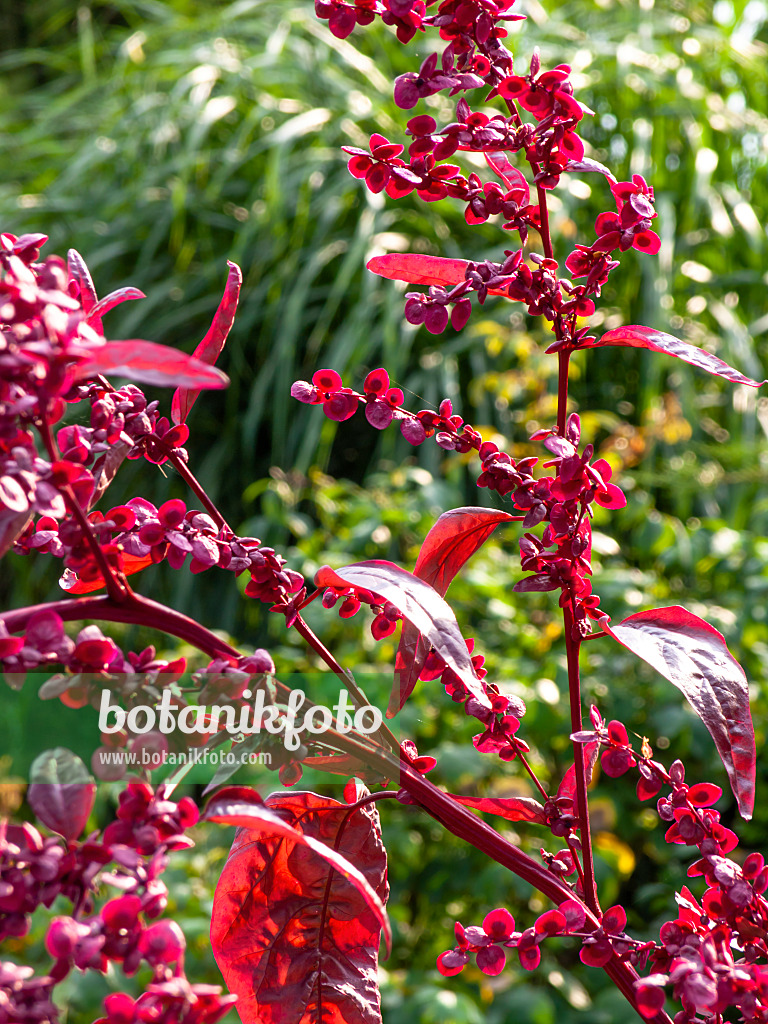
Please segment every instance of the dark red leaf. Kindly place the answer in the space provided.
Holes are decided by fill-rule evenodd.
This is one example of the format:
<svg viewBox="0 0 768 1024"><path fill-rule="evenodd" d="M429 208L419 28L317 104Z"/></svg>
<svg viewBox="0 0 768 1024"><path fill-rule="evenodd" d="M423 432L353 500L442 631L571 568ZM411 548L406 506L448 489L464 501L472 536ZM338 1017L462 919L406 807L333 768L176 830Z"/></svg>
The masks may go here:
<svg viewBox="0 0 768 1024"><path fill-rule="evenodd" d="M754 732L750 711L748 686L744 671L728 650L724 637L709 623L679 606L637 612L615 626L602 619L601 626L620 643L648 663L682 691L711 734L724 764L742 816L747 819L752 817L756 768L756 754Z"/></svg>
<svg viewBox="0 0 768 1024"><path fill-rule="evenodd" d="M242 272L236 264L228 261L229 272L223 296L215 314L211 326L205 336L193 353L193 357L206 364L214 366L223 348L234 321L242 282ZM175 424L185 423L190 411L200 392L200 388L190 389L180 387L174 394L172 402L172 419Z"/></svg>
<svg viewBox="0 0 768 1024"><path fill-rule="evenodd" d="M465 272L468 262L464 260L450 259L418 254L408 254L393 253L372 258L367 265L367 269L374 273L391 280L399 280L415 284L438 285L453 286L465 280ZM506 294L500 289L489 289L489 294Z"/></svg>
<svg viewBox="0 0 768 1024"><path fill-rule="evenodd" d="M758 387L767 382L754 380L742 374L717 357L706 351L663 332L645 326L629 325L610 330L598 340L586 340L582 347L589 348L609 346L621 346L647 349L677 357L690 364L735 383Z"/></svg>
<svg viewBox="0 0 768 1024"><path fill-rule="evenodd" d="M377 956L382 923L388 929L382 902L387 898L386 861L375 804L351 812L345 804L308 792L272 795L261 804L257 795L240 787L228 787L212 798L204 815L208 820L241 825L216 890L211 927L212 949L229 989L238 995L237 1009L245 1024L382 1024L377 981Z"/></svg>
<svg viewBox="0 0 768 1024"><path fill-rule="evenodd" d="M453 578L470 557L480 548L499 524L520 519L505 512L479 507L462 507L442 514L427 535L422 545L413 574L429 584L443 597ZM404 622L395 662L395 680L386 714L389 719L399 712L415 687L429 651L429 645L409 622Z"/></svg>
<svg viewBox="0 0 768 1024"><path fill-rule="evenodd" d="M35 759L30 770L31 784L27 792L27 799L37 817L45 826L69 840L77 839L84 829L95 799L96 786L82 760L68 749L59 747L45 752Z"/></svg>
<svg viewBox="0 0 768 1024"><path fill-rule="evenodd" d="M425 581L390 562L382 560L362 561L335 571L327 566L321 567L315 577L317 587L325 586L344 587L351 585L369 590L391 602L437 652L484 708L491 708L490 701L474 671L468 650L452 610L439 593Z"/></svg>
<svg viewBox="0 0 768 1024"><path fill-rule="evenodd" d="M531 798L519 797L502 798L457 796L452 794L454 800L463 805L513 821L524 821L542 824L546 824L546 816L543 805Z"/></svg>
<svg viewBox="0 0 768 1024"><path fill-rule="evenodd" d="M171 347L143 340L110 341L92 351L87 360L77 366L75 380L86 380L100 374L117 376L158 386L215 389L226 387L230 381L221 371Z"/></svg>

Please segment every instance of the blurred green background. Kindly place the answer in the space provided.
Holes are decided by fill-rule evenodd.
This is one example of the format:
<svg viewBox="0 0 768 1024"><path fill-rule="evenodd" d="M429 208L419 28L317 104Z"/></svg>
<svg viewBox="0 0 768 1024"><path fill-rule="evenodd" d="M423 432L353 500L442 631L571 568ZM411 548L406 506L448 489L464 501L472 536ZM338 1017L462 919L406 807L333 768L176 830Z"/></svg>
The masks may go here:
<svg viewBox="0 0 768 1024"><path fill-rule="evenodd" d="M527 433L554 422L554 366L541 325L508 304L489 301L464 331L437 338L402 321L403 290L364 271L369 256L395 250L496 259L511 242L494 224L468 229L457 205L373 196L348 174L341 145L365 145L373 130L401 141L406 117L391 100L393 77L418 66L426 51L420 37L404 49L382 25L336 41L302 0L71 3L59 0L4 1L0 13L0 203L3 231L49 233L48 252L81 251L101 293L131 283L149 296L111 312L106 326L113 338L143 337L192 350L206 330L224 285L228 258L245 272L240 312L220 363L233 379L228 391L201 397L191 418L190 458L196 473L233 524L275 546L309 577L320 564L378 557L412 567L423 534L446 507L499 502L474 486L477 465L428 444L414 451L392 430L379 435L360 420L338 425L287 397L292 381L331 365L354 387L373 366L385 365L414 409L450 396L459 412L485 434L528 454ZM631 322L657 326L716 353L758 380L766 376L768 320L765 214L768 209L768 5L762 0L517 0L528 21L511 27L518 74L538 45L544 66L570 62L578 97L594 111L582 130L590 156L609 164L619 179L641 172L655 188L662 248L657 258L628 253L608 284L593 322L599 331ZM602 350L574 358L572 394L585 434L615 466L630 503L612 518L601 510L595 524L602 604L615 620L644 606L681 603L719 627L750 676L759 751L766 740L768 399L667 358L631 350ZM581 967L575 947L551 942L540 970L529 976L513 964L496 980L471 969L448 981L434 971L435 956L452 943L453 920L478 924L488 909L506 904L524 926L543 908L527 889L408 809L385 807L384 828L390 859L395 949L382 974L386 1024L611 1022L627 1011L598 971ZM565 667L557 611L550 596L512 594L519 572L515 531L498 531L450 590L460 623L486 656L491 676L529 702L522 730L544 779L556 785L569 762ZM592 796L603 904L628 902L632 930L651 937L675 908L670 892L686 883L684 849L666 846L653 809L638 806L629 780L601 779ZM596 641L584 654L586 698L652 741L662 759L684 758L690 779L725 780L710 740L673 688L622 651ZM146 572L141 587L246 644L268 646L284 672L312 667L295 638L216 571L195 577L162 566ZM519 771L468 750L474 730L432 684L421 684L399 725L440 762L433 779L455 792L527 793ZM199 829L197 851L173 858L172 904L191 943L190 978L218 981L206 939L213 885L230 836ZM563 259L575 241L592 242L594 216L612 203L602 176L567 178L552 200L556 253ZM357 670L392 662L394 643L374 644L362 616L346 622L313 604L309 620L344 663ZM0 597L7 607L56 597L57 565L10 556L3 562ZM156 503L185 493L179 481L146 464L130 463L110 490L110 505L141 492ZM69 1023L98 1017L101 997L124 980L89 981L71 980ZM768 771L761 769L756 820L741 829L745 851L768 839ZM6 953L43 966L43 922ZM420 106L442 122L453 120L450 101L438 96ZM125 629L120 639L135 650L157 638ZM553 840L520 830L519 843L533 851ZM93 823L103 819L116 796L104 787Z"/></svg>

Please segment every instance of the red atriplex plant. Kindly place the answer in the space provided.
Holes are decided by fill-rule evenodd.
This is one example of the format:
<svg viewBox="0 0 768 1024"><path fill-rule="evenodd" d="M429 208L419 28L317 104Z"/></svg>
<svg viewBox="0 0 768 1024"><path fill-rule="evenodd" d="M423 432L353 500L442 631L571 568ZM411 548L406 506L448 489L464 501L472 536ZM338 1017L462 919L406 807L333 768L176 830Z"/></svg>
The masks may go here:
<svg viewBox="0 0 768 1024"><path fill-rule="evenodd" d="M374 192L461 201L469 225L493 218L521 244L484 263L400 253L376 257L368 268L384 277L429 287L406 295L405 317L434 334L461 327L489 295L520 303L550 324L558 367L557 423L532 435L547 452L545 463L503 452L455 413L450 401L411 413L384 368L371 371L356 391L329 368L293 385L292 395L341 423L362 407L375 430L396 423L411 446L432 437L445 450L479 455L478 486L498 493L513 512L471 507L445 511L427 536L412 572L380 559L318 570L311 595L302 577L255 537L238 537L188 467L186 422L200 390L227 384L214 365L233 322L242 276L233 263L213 325L192 356L148 341L107 341L102 319L117 303L142 296L128 287L99 300L81 256L39 258L45 235L0 236L0 550L62 558L63 599L0 614L0 659L9 685L19 688L30 670L58 669L40 688L40 697L99 709L102 734L91 767L102 780L139 772L122 791L116 821L85 836L96 788L86 766L63 747L43 753L34 764L28 802L45 829L6 822L0 830L0 933L23 937L37 908L62 897L70 912L52 919L45 942L52 964L43 977L11 961L0 963L0 1022L56 1022L55 986L73 970L151 969L152 979L143 995L111 994L99 1024L202 1024L220 1019L235 999L243 1022L374 1024L382 1019L375 975L381 932L388 943L386 863L376 803L389 797L417 807L538 890L553 905L520 929L508 908L490 908L481 924L457 925L437 968L448 977L472 961L489 976L501 973L512 949L526 971L538 967L541 943L563 934L580 941L583 964L603 969L641 1017L667 1023L666 998L679 1000L674 1022L768 1021L768 870L760 853L732 860L737 838L713 808L722 791L708 782L686 783L684 765L657 762L647 740L634 750L624 725L590 712L591 729L583 728L578 652L587 639L623 645L679 687L712 735L744 818L753 808L756 754L745 676L714 627L680 606L647 610L612 625L591 585L592 508L620 509L626 502L607 461L582 442L579 416L567 411L571 353L597 346L631 346L669 354L736 383L760 386L712 355L660 331L628 325L594 338L584 323L622 251L658 252L653 191L639 174L623 183L587 155L578 131L586 111L574 96L568 64L543 70L535 53L526 74L513 74L513 57L502 45L514 0L317 0L317 13L339 38L381 16L402 42L435 28L445 46L395 82L395 100L407 110L434 93L482 90L478 103L498 101L499 113L474 112L462 94L450 125L420 113L407 122L408 148L373 134L368 150L347 147L350 171ZM445 595L455 575L499 526L522 523L520 592L556 592L563 613L574 760L556 790L546 789L528 763L521 731L526 706L487 679L483 655L463 636ZM398 742L346 670L309 628L301 612L316 596L346 619L369 604L377 640L401 628L387 717L398 714L419 680L440 679L449 697L480 723L475 749L521 765L537 789L537 798L454 796L424 777L437 765L409 740ZM269 752L285 786L296 783L305 764L350 778L341 801L301 790L262 798L250 788L225 784L238 765L217 771L203 819L239 827L213 901L212 946L232 996L184 977L184 933L163 915L167 894L159 875L200 815L190 798L171 799L183 771L152 787L150 770L195 746L211 750L227 743L243 754ZM676 917L662 926L658 942L632 938L623 907L601 908L594 868L586 790L597 758L609 777L636 770L638 799L655 799L669 841L698 851L688 875L704 879L699 896L683 887ZM217 567L250 577L244 593L283 615L343 686L336 715L280 682L268 651L240 652L202 624L137 593L128 578L164 560L195 573ZM555 256L547 197L567 173L604 175L612 207L596 219L594 240ZM174 497L158 507L142 495L110 508L103 498L125 457L174 468L200 509ZM185 641L211 660L182 689L185 659L159 660L153 647L128 653L93 623L69 637L64 622L135 623ZM549 829L563 849L532 858L471 811ZM175 388L169 421L135 383L113 387L108 376ZM483 155L490 177L462 171L462 153ZM295 727L297 710L306 704L303 729Z"/></svg>

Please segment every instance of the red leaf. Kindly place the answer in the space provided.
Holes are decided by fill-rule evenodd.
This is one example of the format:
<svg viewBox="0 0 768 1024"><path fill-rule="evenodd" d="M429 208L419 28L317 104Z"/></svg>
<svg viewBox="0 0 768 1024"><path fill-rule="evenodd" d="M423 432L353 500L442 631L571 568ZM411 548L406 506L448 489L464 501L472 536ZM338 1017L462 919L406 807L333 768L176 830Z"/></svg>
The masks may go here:
<svg viewBox="0 0 768 1024"><path fill-rule="evenodd" d="M98 332L103 333L101 317L113 308L125 301L146 298L145 293L134 287L128 286L113 291L93 305L86 317L86 322Z"/></svg>
<svg viewBox="0 0 768 1024"><path fill-rule="evenodd" d="M59 586L70 594L79 595L90 593L103 589L106 585L100 573L94 580L81 581L74 573L68 571L59 579ZM121 562L122 571L125 576L133 575L154 564L151 555L139 556L122 553Z"/></svg>
<svg viewBox="0 0 768 1024"><path fill-rule="evenodd" d="M767 381L754 380L742 374L717 357L706 351L663 332L645 326L629 325L610 330L598 340L587 341L580 347L589 348L611 346L642 348L671 355L712 374L720 376L732 382L758 388Z"/></svg>
<svg viewBox="0 0 768 1024"><path fill-rule="evenodd" d="M315 577L316 586L346 587L351 585L369 590L391 602L437 652L484 708L491 708L490 701L474 671L468 651L452 610L435 589L423 580L390 562L381 560L362 561L335 571L327 566L320 568Z"/></svg>
<svg viewBox="0 0 768 1024"><path fill-rule="evenodd" d="M543 805L534 799L521 797L501 798L480 798L452 795L453 799L463 805L513 821L524 821L542 824L546 824L546 816Z"/></svg>
<svg viewBox="0 0 768 1024"><path fill-rule="evenodd" d="M728 650L724 637L707 622L679 606L637 612L616 625L610 625L606 619L601 621L602 628L628 649L648 663L682 691L711 734L726 769L742 818L752 818L756 768L755 740L749 704L748 684L743 670Z"/></svg>
<svg viewBox="0 0 768 1024"><path fill-rule="evenodd" d="M587 784L591 782L594 769L600 750L600 740L593 740L583 744L583 752L585 768L585 773ZM557 798L570 798L576 804L576 784L575 763L569 766L561 782L557 792Z"/></svg>
<svg viewBox="0 0 768 1024"><path fill-rule="evenodd" d="M464 564L482 545L501 522L515 521L521 519L505 512L479 507L463 507L443 513L426 536L416 562L413 574L429 584L443 597L452 580ZM395 662L395 679L386 715L389 719L400 711L415 687L429 651L429 646L414 626L404 622Z"/></svg>
<svg viewBox="0 0 768 1024"><path fill-rule="evenodd" d="M381 1024L377 976L377 957L381 926L389 933L383 903L387 896L386 859L375 806L369 805L350 814L346 805L310 792L271 795L261 804L257 794L242 787L228 787L212 798L204 815L207 820L241 825L216 890L211 927L212 949L229 989L238 995L237 1008L244 1024L360 1024ZM353 867L347 858L354 858L360 869Z"/></svg>
<svg viewBox="0 0 768 1024"><path fill-rule="evenodd" d="M465 280L465 272L468 262L464 260L440 258L426 255L393 253L372 258L367 264L367 269L374 273L391 280L400 280L416 284L455 285Z"/></svg>
<svg viewBox="0 0 768 1024"><path fill-rule="evenodd" d="M372 258L367 264L367 269L378 275L391 280L399 280L415 284L454 286L464 281L468 261L415 254L392 253ZM508 296L505 290L490 288L488 294Z"/></svg>
<svg viewBox="0 0 768 1024"><path fill-rule="evenodd" d="M80 293L79 297L83 311L87 316L97 303L97 296L90 273L85 262L80 254L75 249L70 249L67 254L68 270L71 278L78 283Z"/></svg>
<svg viewBox="0 0 768 1024"><path fill-rule="evenodd" d="M242 272L236 264L228 261L229 272L223 296L215 314L210 328L193 353L193 357L206 364L214 366L223 348L234 321L242 282ZM180 388L174 394L172 404L172 419L175 424L185 423L190 411L201 390Z"/></svg>
<svg viewBox="0 0 768 1024"><path fill-rule="evenodd" d="M175 386L216 389L226 387L229 382L227 377L220 371L174 348L147 341L135 340L112 341L92 350L87 359L75 369L75 380L87 380L99 374L112 375L163 387Z"/></svg>

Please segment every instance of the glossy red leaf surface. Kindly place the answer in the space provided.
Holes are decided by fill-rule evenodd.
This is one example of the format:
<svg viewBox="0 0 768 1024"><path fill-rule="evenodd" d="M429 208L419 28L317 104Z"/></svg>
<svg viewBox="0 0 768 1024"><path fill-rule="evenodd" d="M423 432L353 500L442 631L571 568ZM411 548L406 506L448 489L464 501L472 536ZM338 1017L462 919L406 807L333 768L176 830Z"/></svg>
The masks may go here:
<svg viewBox="0 0 768 1024"><path fill-rule="evenodd" d="M644 660L682 691L711 734L726 769L741 815L748 820L753 812L756 766L755 736L750 711L748 686L744 671L728 650L724 637L709 623L679 606L637 612L615 625L601 619L601 626L622 645Z"/></svg>
<svg viewBox="0 0 768 1024"><path fill-rule="evenodd" d="M224 293L208 331L193 353L193 357L208 365L214 365L223 348L234 321L242 282L242 272L236 264L228 261L229 270ZM172 402L172 421L176 424L185 422L193 405L200 393L200 389L179 388L174 394Z"/></svg>
<svg viewBox="0 0 768 1024"><path fill-rule="evenodd" d="M413 574L429 584L443 597L452 580L465 563L482 545L500 523L522 519L505 512L479 507L463 507L443 513L428 533L421 547ZM389 719L400 711L415 687L429 651L429 645L413 625L406 620L403 625L395 663L395 679L386 715Z"/></svg>
<svg viewBox="0 0 768 1024"><path fill-rule="evenodd" d="M142 340L109 341L93 351L86 360L77 367L75 373L75 380L86 380L100 374L117 376L161 387L184 387L206 389L216 389L226 387L229 382L227 377L220 371L172 347Z"/></svg>
<svg viewBox="0 0 768 1024"><path fill-rule="evenodd" d="M212 798L205 813L206 819L240 826L216 891L211 926L212 949L229 989L238 995L237 1010L245 1024L382 1024L377 981L377 956L387 894L386 861L375 804L351 812L346 805L310 792L275 793L260 804L257 795L240 787L229 787Z"/></svg>
<svg viewBox="0 0 768 1024"><path fill-rule="evenodd" d="M367 264L367 269L376 274L391 280L399 280L415 284L454 286L464 280L468 261L415 254L392 253L372 258Z"/></svg>
<svg viewBox="0 0 768 1024"><path fill-rule="evenodd" d="M706 351L663 332L648 327L636 325L628 325L609 331L599 339L585 344L581 347L589 348L609 346L620 346L646 349L671 355L710 373L724 378L734 383L758 387L767 381L758 381L744 375L714 355Z"/></svg>
<svg viewBox="0 0 768 1024"><path fill-rule="evenodd" d="M488 813L493 814L512 821L523 821L546 824L546 816L543 805L532 798L518 797L502 798L457 796L453 794L453 799L465 806Z"/></svg>
<svg viewBox="0 0 768 1024"><path fill-rule="evenodd" d="M318 587L325 586L343 587L351 585L372 591L393 604L435 650L458 676L483 707L490 708L490 701L474 671L466 644L450 607L435 589L417 576L388 561L372 560L358 563L336 570L324 565L316 574L315 582Z"/></svg>
<svg viewBox="0 0 768 1024"><path fill-rule="evenodd" d="M393 253L372 258L367 264L367 269L378 275L391 280L399 280L414 284L435 285L442 285L450 288L464 280L468 261L416 254ZM507 295L502 289L489 289L489 294L498 295Z"/></svg>
<svg viewBox="0 0 768 1024"><path fill-rule="evenodd" d="M69 840L75 840L82 834L94 803L96 786L82 760L66 748L56 748L45 752L35 759L30 770L31 784L27 791L27 799L38 819L48 828Z"/></svg>

